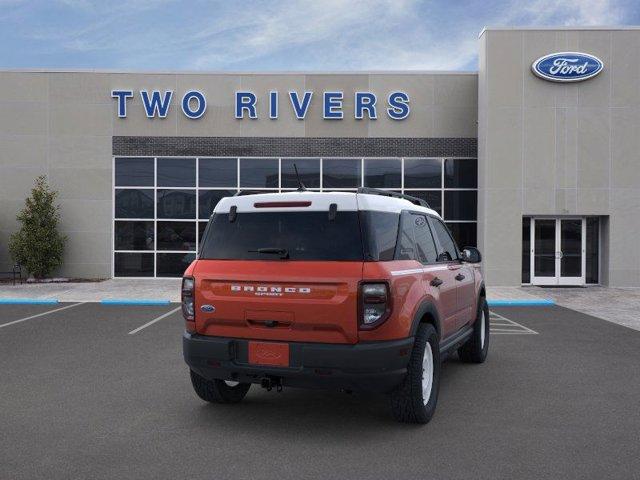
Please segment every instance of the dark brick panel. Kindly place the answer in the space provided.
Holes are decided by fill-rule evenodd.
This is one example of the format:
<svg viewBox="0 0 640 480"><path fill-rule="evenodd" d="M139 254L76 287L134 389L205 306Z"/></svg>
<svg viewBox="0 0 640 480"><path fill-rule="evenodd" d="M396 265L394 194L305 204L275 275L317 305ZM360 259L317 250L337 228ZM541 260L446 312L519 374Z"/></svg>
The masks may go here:
<svg viewBox="0 0 640 480"><path fill-rule="evenodd" d="M114 136L112 143L113 156L236 156L240 157L257 156L316 157L320 156L331 157L341 156L370 157L397 156L407 157L412 156L440 156L477 157L477 138L339 138L275 137L150 137Z"/></svg>

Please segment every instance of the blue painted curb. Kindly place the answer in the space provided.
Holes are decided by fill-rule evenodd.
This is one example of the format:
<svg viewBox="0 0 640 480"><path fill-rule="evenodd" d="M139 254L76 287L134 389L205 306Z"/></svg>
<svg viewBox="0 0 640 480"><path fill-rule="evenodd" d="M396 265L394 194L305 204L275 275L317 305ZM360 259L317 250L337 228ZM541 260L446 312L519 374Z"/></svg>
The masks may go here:
<svg viewBox="0 0 640 480"><path fill-rule="evenodd" d="M56 299L46 299L24 298L0 298L0 304L19 305L19 304L34 305L48 305L57 304L60 302Z"/></svg>
<svg viewBox="0 0 640 480"><path fill-rule="evenodd" d="M556 304L554 300L547 299L533 300L520 300L516 299L512 300L488 300L487 302L490 307L515 306L552 306Z"/></svg>
<svg viewBox="0 0 640 480"><path fill-rule="evenodd" d="M171 303L170 300L164 300L142 299L103 299L99 302L104 305L135 305L139 306L144 305L150 306L157 305L168 305Z"/></svg>

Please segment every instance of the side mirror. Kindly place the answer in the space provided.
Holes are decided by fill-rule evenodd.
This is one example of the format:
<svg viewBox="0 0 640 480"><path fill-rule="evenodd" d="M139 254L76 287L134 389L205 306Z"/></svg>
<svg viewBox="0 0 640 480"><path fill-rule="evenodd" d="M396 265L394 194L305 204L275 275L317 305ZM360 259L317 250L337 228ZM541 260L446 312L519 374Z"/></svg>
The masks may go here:
<svg viewBox="0 0 640 480"><path fill-rule="evenodd" d="M482 259L481 253L477 248L473 247L464 247L462 251L462 261L469 263L480 263Z"/></svg>

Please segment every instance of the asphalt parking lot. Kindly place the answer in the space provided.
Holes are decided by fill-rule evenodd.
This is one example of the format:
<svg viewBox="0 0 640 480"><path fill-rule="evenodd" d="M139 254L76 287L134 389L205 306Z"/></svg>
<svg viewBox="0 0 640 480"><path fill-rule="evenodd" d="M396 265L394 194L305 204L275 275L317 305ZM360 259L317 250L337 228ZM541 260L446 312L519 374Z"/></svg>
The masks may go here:
<svg viewBox="0 0 640 480"><path fill-rule="evenodd" d="M490 357L484 365L466 365L453 358L445 363L437 412L431 423L422 427L394 423L384 397L291 389L271 393L254 386L243 403L231 406L207 405L194 395L181 354L182 319L175 306L120 307L86 303L32 306L0 306L0 479L27 479L292 478L436 478L440 479L483 478L489 479L636 478L640 467L640 332L559 307L494 309Z"/></svg>

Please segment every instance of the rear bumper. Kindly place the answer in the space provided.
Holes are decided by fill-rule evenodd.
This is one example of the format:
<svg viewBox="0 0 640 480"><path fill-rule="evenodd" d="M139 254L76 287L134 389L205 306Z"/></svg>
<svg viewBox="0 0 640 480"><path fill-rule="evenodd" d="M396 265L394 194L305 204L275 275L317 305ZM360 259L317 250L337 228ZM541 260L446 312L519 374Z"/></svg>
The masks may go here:
<svg viewBox="0 0 640 480"><path fill-rule="evenodd" d="M206 336L184 332L183 337L183 347L184 359L191 369L207 379L219 379L234 380L246 383L260 383L264 377L277 377L284 386L311 388L345 389L357 391L389 392L399 385L405 375L413 344L413 337L401 340L361 343L353 345L310 343L290 343L290 367L275 367L248 364L248 340L240 339Z"/></svg>

